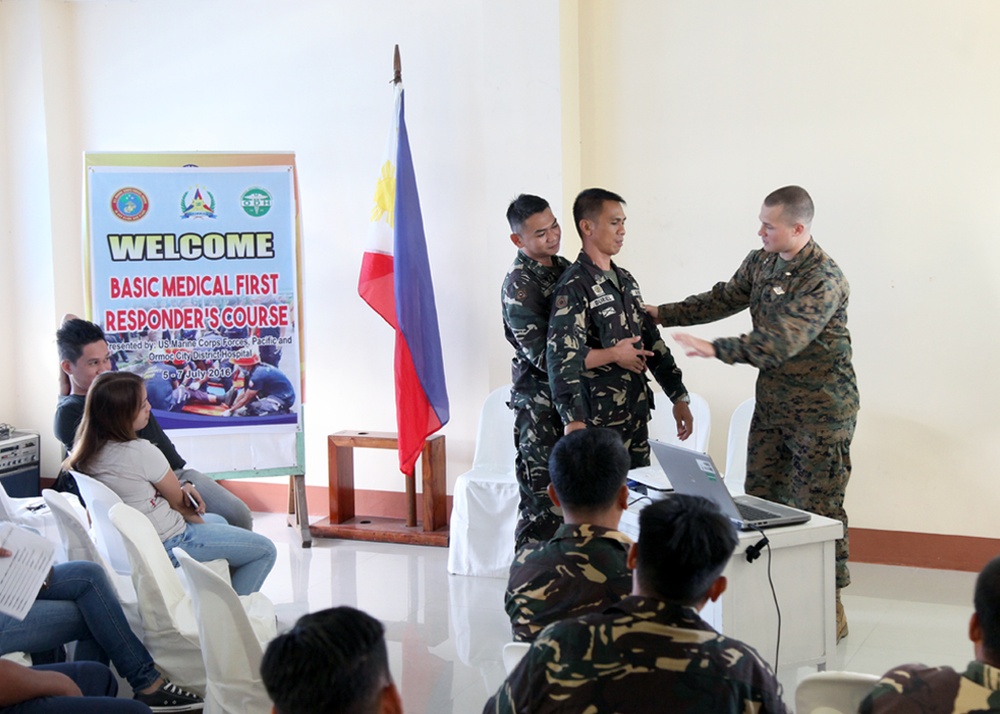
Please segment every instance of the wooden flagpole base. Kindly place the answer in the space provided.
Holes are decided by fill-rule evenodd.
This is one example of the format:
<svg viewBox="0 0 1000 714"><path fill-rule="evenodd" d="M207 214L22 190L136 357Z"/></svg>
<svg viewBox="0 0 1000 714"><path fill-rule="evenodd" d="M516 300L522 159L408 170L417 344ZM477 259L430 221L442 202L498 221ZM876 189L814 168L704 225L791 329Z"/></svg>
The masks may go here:
<svg viewBox="0 0 1000 714"><path fill-rule="evenodd" d="M375 515L359 515L355 513L354 484L354 448L398 449L398 440L396 432L341 431L328 437L329 501L329 517L311 524L309 531L315 537L334 538L440 546L447 547L449 535L446 505L446 464L445 437L441 434L432 435L425 442L421 456L421 472L423 488L423 527L416 521L416 492L414 479L407 479L406 497L408 518L404 520Z"/></svg>

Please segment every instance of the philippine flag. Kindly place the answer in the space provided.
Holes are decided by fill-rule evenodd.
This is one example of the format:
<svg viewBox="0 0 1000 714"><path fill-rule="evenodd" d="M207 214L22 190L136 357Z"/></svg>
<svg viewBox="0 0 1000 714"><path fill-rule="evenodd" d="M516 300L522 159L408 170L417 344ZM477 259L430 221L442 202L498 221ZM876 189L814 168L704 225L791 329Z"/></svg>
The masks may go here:
<svg viewBox="0 0 1000 714"><path fill-rule="evenodd" d="M396 82L394 118L376 188L367 246L363 257L358 286L359 295L396 330L394 363L396 394L398 445L400 470L410 477L427 437L449 421L449 404L445 382L441 346L434 295L416 184L404 118L404 95L401 82Z"/></svg>

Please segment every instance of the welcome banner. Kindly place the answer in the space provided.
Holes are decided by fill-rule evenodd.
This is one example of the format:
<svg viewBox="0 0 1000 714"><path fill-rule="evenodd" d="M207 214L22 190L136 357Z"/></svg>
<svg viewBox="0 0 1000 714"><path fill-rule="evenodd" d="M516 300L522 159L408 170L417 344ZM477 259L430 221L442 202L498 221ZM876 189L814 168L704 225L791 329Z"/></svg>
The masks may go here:
<svg viewBox="0 0 1000 714"><path fill-rule="evenodd" d="M300 292L294 159L292 155L104 154L87 156L87 257L89 268L90 315L105 330L116 368L140 374L145 380L149 400L163 428L236 430L267 425L267 431L300 429L302 389ZM226 165L244 163L262 158L258 165Z"/></svg>

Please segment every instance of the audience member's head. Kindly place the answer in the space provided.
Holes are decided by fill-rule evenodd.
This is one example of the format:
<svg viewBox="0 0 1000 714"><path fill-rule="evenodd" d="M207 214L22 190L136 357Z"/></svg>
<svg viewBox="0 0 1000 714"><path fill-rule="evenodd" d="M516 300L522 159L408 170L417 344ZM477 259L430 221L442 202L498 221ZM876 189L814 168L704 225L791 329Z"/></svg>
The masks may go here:
<svg viewBox="0 0 1000 714"><path fill-rule="evenodd" d="M71 393L82 395L86 394L91 384L98 375L112 369L111 357L103 330L96 324L80 319L69 319L64 321L56 335L61 369L69 377Z"/></svg>
<svg viewBox="0 0 1000 714"><path fill-rule="evenodd" d="M734 525L712 502L700 497L676 494L643 508L639 515L640 534L633 556L637 594L654 597L673 603L699 607L708 597L717 597L725 589L725 581L721 575L737 544L737 536Z"/></svg>
<svg viewBox="0 0 1000 714"><path fill-rule="evenodd" d="M390 675L383 627L379 621L359 610L344 606L308 614L300 618L291 630L278 636L268 646L261 662L261 675L277 714L394 714L402 711L401 701Z"/></svg>
<svg viewBox="0 0 1000 714"><path fill-rule="evenodd" d="M142 427L136 424L137 417L143 410L145 399L145 383L139 375L127 372L103 372L95 378L87 394L82 418L78 428L73 448L65 462L66 467L85 471L87 461L97 453L108 441L125 442L135 439L137 430Z"/></svg>
<svg viewBox="0 0 1000 714"><path fill-rule="evenodd" d="M626 477L630 466L630 458L618 433L608 428L592 427L571 432L559 439L553 448L549 460L549 471L554 502L563 507L567 522L592 522L601 514L613 509L623 500L627 503Z"/></svg>
<svg viewBox="0 0 1000 714"><path fill-rule="evenodd" d="M988 563L979 574L976 582L974 598L975 613L970 628L970 635L977 647L976 654L977 658L994 666L1000 666L1000 556Z"/></svg>
<svg viewBox="0 0 1000 714"><path fill-rule="evenodd" d="M604 209L604 203L608 201L617 202L624 206L626 203L620 195L602 188L589 188L579 193L574 202L573 209L573 217L578 234L583 238L583 232L581 226L582 220L597 221Z"/></svg>

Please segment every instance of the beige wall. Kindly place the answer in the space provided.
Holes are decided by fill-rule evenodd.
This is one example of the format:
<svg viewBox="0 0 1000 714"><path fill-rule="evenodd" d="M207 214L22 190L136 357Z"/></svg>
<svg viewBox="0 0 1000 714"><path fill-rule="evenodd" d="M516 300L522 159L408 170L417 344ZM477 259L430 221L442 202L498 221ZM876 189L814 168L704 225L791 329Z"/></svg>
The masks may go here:
<svg viewBox="0 0 1000 714"><path fill-rule="evenodd" d="M649 301L676 300L729 277L747 252L758 246L756 219L763 196L776 187L795 182L809 188L818 206L813 236L842 266L852 284L850 320L863 405L853 450L854 472L846 503L854 526L1000 538L996 507L1000 499L1000 437L996 412L1000 384L992 364L999 344L993 324L1000 295L1000 95L992 89L1000 78L1000 5L989 2L869 2L803 3L786 0L650 1L581 3L581 110L584 115L583 184L606 184L629 200L629 233L619 262L635 272ZM680 357L690 388L707 396L714 410L712 453L723 459L726 414L752 391L754 370ZM693 331L707 338L748 330L749 319L740 316Z"/></svg>
<svg viewBox="0 0 1000 714"><path fill-rule="evenodd" d="M512 253L502 215L510 198L522 189L550 197L566 228L564 254L573 257L579 247L568 216L569 200L583 185L606 185L629 199L629 234L620 262L635 273L650 301L677 299L728 277L756 242L756 217L763 194L787 182L804 184L817 199L816 238L841 264L852 283L851 321L862 400L848 504L853 526L1000 537L993 513L1000 489L991 473L1000 456L993 405L1000 401L991 363L997 349L992 322L1000 291L998 211L1000 96L993 89L1000 73L1000 5L984 2L803 3L792 0L632 0L616 2L439 0L197 2L0 0L0 250L1 327L8 343L0 353L0 418L49 435L54 398L52 336L59 314L81 308L83 289L79 239L82 151L289 150L297 152L305 234L308 482L325 483L325 433L352 428L393 430L392 335L355 292L375 173L389 121L391 46L401 44L410 133L437 292L452 414L448 435L450 481L469 466L480 401L506 378L510 352L501 335L497 292ZM714 411L712 452L722 464L728 413L753 390L754 370L679 357L690 387L708 398ZM361 487L399 489L390 453L358 457ZM747 317L696 329L707 337L743 332ZM58 452L51 438L45 444L45 471L52 473Z"/></svg>

